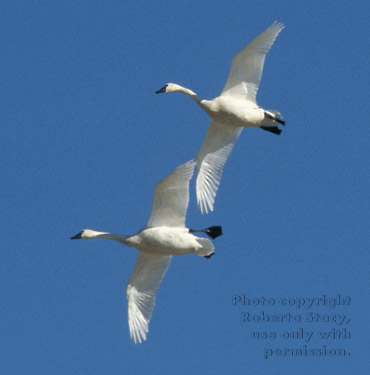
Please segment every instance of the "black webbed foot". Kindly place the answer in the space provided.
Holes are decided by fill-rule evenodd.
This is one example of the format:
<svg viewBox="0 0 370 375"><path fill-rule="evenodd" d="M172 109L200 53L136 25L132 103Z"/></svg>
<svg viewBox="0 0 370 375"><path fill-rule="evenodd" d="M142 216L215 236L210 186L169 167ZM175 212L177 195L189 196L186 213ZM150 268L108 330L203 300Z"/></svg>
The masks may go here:
<svg viewBox="0 0 370 375"><path fill-rule="evenodd" d="M280 133L283 131L276 126L270 126L266 127L264 126L259 127L264 130L275 134L280 135Z"/></svg>
<svg viewBox="0 0 370 375"><path fill-rule="evenodd" d="M205 233L210 237L213 239L217 238L218 236L222 235L222 227L220 226L212 226L205 229L189 229L189 232L192 233L197 232L201 232Z"/></svg>

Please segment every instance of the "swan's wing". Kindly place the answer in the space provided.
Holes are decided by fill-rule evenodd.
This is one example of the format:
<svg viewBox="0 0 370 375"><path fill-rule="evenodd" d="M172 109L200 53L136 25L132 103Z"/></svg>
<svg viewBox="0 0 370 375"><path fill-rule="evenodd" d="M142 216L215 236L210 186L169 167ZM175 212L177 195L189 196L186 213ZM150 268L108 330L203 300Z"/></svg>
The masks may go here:
<svg viewBox="0 0 370 375"><path fill-rule="evenodd" d="M233 57L230 72L226 83L221 95L240 96L255 103L255 100L262 74L265 57L281 30L284 28L284 24L275 21L271 26L251 42L243 49Z"/></svg>
<svg viewBox="0 0 370 375"><path fill-rule="evenodd" d="M198 207L202 213L212 211L215 197L221 179L223 168L230 153L243 128L239 127L233 127L224 125L211 120L205 139L196 157L197 178L196 183L196 190Z"/></svg>
<svg viewBox="0 0 370 375"><path fill-rule="evenodd" d="M138 258L132 274L126 288L126 293L128 301L128 321L131 339L136 343L146 340L146 335L149 323L154 307L156 294L160 284L167 270L171 260L171 256L163 256L139 252Z"/></svg>
<svg viewBox="0 0 370 375"><path fill-rule="evenodd" d="M154 189L154 196L151 214L146 227L170 226L171 227L185 227L185 220L189 197L189 182L193 174L195 162L194 161L190 161L175 169L175 170L157 184Z"/></svg>

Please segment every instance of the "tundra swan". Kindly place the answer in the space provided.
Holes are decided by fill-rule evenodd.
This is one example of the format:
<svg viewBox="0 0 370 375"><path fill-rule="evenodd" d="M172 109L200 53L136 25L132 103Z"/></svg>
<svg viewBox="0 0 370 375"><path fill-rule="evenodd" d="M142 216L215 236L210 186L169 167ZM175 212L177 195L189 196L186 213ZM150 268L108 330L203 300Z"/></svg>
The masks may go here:
<svg viewBox="0 0 370 375"><path fill-rule="evenodd" d="M215 238L222 234L222 227L214 226L201 230L185 228L185 219L189 198L189 182L193 174L195 162L191 161L180 166L155 186L152 210L148 221L144 228L134 235L121 235L94 231L86 228L70 239L81 239L102 238L114 240L138 249L139 253L135 267L126 287L126 294L128 301L128 321L131 339L136 343L146 340L149 322L154 308L156 293L170 263L172 255L179 255L192 253L209 258L214 252L214 247L210 239L194 236L193 232L204 232L212 238Z"/></svg>
<svg viewBox="0 0 370 375"><path fill-rule="evenodd" d="M229 155L243 128L253 126L277 134L282 133L277 124L285 125L280 112L273 110L265 110L256 104L256 95L262 75L265 57L284 25L276 21L272 25L233 57L230 72L221 95L212 100L205 100L189 89L173 83L169 83L155 93L169 93L180 92L192 98L210 117L209 128L203 143L196 157L197 178L196 183L196 188L198 207L202 213L212 211L215 197L221 178L223 168Z"/></svg>

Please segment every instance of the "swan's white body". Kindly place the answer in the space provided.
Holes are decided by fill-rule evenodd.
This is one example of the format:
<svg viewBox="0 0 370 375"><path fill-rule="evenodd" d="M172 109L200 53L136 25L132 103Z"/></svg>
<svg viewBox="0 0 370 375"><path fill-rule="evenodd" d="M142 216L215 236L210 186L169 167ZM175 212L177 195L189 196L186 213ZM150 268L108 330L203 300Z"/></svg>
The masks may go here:
<svg viewBox="0 0 370 375"><path fill-rule="evenodd" d="M170 263L172 255L180 255L193 253L202 256L213 255L214 247L210 239L194 236L185 226L185 219L189 197L189 182L193 174L195 162L188 162L178 168L157 184L154 190L154 197L151 215L145 227L134 235L120 235L86 229L71 239L80 238L84 239L99 238L111 239L132 247L136 247L139 251L139 255L126 289L128 302L128 319L131 338L136 344L145 340L151 315L154 308L156 293Z"/></svg>
<svg viewBox="0 0 370 375"><path fill-rule="evenodd" d="M275 21L270 27L256 38L237 54L233 57L230 72L226 83L221 95L212 100L204 100L191 90L174 83L169 83L156 93L166 92L170 93L180 92L192 98L202 109L208 113L211 119L206 137L196 157L197 167L197 178L196 185L198 206L202 213L212 211L215 197L226 161L235 143L244 127L260 127L278 134L282 131L277 128L278 123L285 124L279 111L265 110L257 105L256 96L261 78L265 57L284 25Z"/></svg>

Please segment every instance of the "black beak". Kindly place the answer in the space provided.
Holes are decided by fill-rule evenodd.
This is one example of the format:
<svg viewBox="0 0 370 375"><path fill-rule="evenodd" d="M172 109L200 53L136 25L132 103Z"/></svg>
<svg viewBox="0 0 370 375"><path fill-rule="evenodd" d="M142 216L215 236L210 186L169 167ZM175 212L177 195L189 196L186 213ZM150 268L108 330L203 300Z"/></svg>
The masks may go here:
<svg viewBox="0 0 370 375"><path fill-rule="evenodd" d="M156 93L165 93L166 91L167 85L165 85L165 86L155 92Z"/></svg>
<svg viewBox="0 0 370 375"><path fill-rule="evenodd" d="M82 238L82 234L83 232L82 231L80 232L76 235L70 238L71 239L81 239Z"/></svg>

